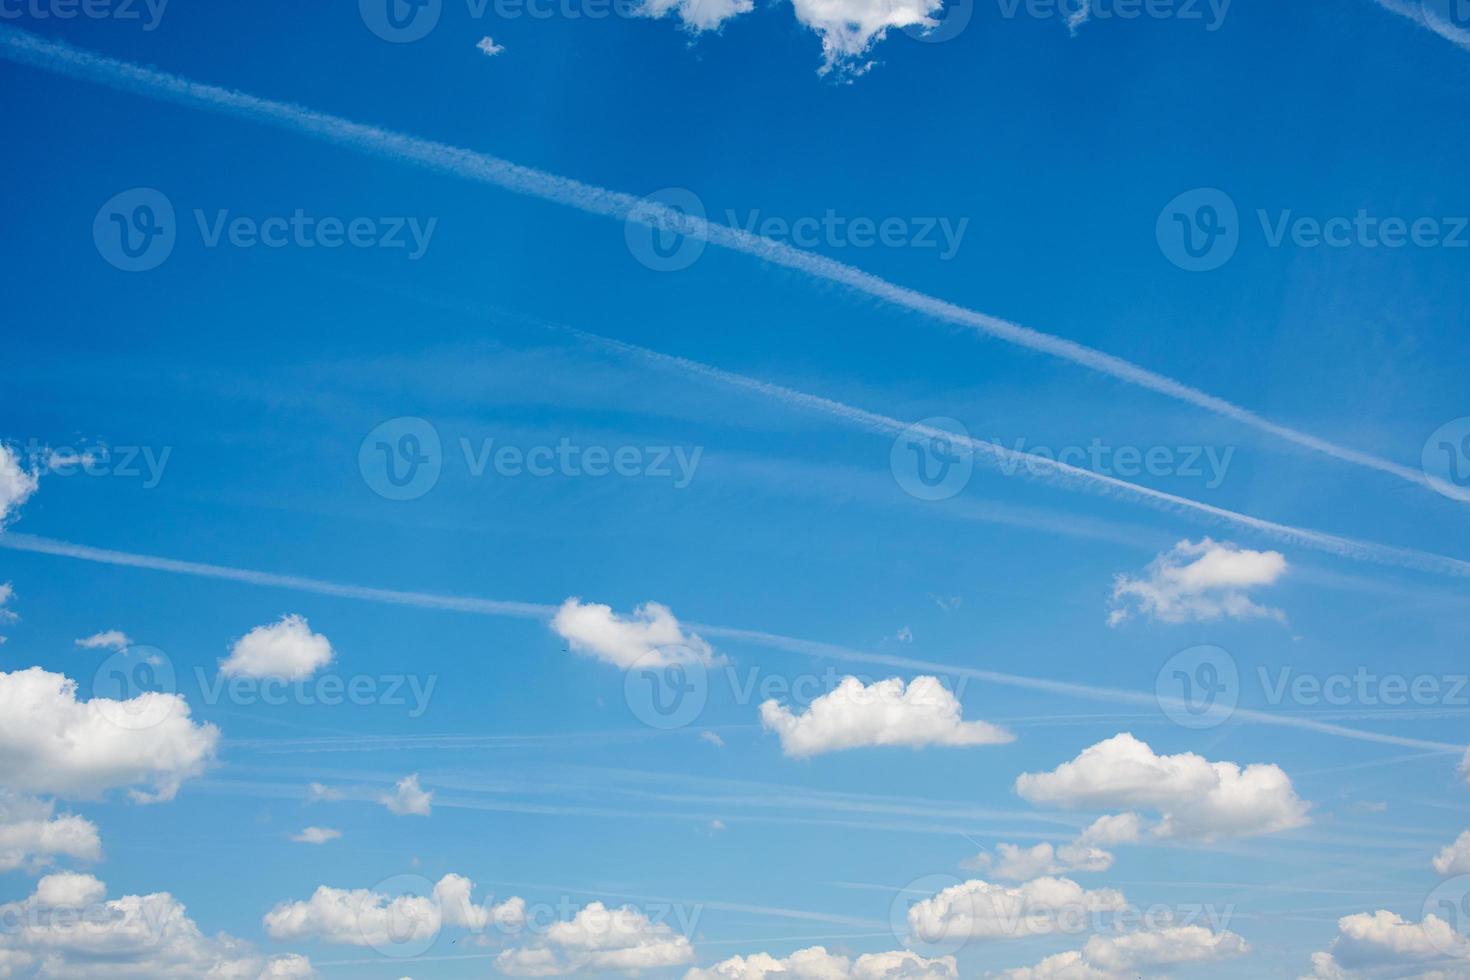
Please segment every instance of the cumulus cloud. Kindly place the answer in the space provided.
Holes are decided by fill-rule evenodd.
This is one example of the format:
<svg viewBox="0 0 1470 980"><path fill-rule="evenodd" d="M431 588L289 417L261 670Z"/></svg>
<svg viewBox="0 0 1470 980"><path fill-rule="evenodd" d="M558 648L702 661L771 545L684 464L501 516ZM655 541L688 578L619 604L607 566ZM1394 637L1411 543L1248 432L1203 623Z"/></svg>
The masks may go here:
<svg viewBox="0 0 1470 980"><path fill-rule="evenodd" d="M952 886L910 907L906 918L911 941L934 943L949 940L992 939L1010 939L1049 934L1066 928L1080 916L1123 909L1126 903L1122 893L1112 889L1088 890L1068 878L1042 877L1012 887L995 884L982 880L972 880Z"/></svg>
<svg viewBox="0 0 1470 980"><path fill-rule="evenodd" d="M474 881L456 874L447 874L434 887L431 895L391 895L369 889L340 889L324 885L317 888L309 900L279 903L263 917L267 934L278 940L315 940L330 944L396 948L420 940L432 940L446 925L478 932L495 923L508 930L519 929L524 922L526 904L517 897L502 903L474 904L472 897Z"/></svg>
<svg viewBox="0 0 1470 980"><path fill-rule="evenodd" d="M76 646L85 649L103 649L122 650L131 645L131 641L126 634L118 630L106 630L81 639L75 639Z"/></svg>
<svg viewBox="0 0 1470 980"><path fill-rule="evenodd" d="M1434 870L1439 874L1446 877L1470 873L1470 829L1461 833L1453 842L1441 849L1432 862Z"/></svg>
<svg viewBox="0 0 1470 980"><path fill-rule="evenodd" d="M1249 945L1237 934L1227 931L1215 932L1203 926L1171 926L1158 929L1120 935L1093 935L1080 951L1068 951L1048 957L1032 967L1009 970L1000 975L1007 980L1132 980L1145 976L1159 976L1159 971L1187 964L1204 964L1240 956L1249 952Z"/></svg>
<svg viewBox="0 0 1470 980"><path fill-rule="evenodd" d="M19 454L8 445L0 444L0 533L17 514L20 508L37 490L39 483L39 472L25 469Z"/></svg>
<svg viewBox="0 0 1470 980"><path fill-rule="evenodd" d="M1287 560L1277 551L1254 551L1215 541L1207 537L1196 543L1184 540L1151 561L1139 578L1120 574L1115 576L1109 625L1114 627L1138 614L1163 622L1214 621L1223 618L1269 618L1284 622L1285 616L1281 610L1258 605L1247 594L1248 589L1273 585L1287 570Z"/></svg>
<svg viewBox="0 0 1470 980"><path fill-rule="evenodd" d="M75 680L35 667L0 675L0 785L17 792L86 799L98 798L111 789L127 787L137 802L171 800L184 780L201 774L215 753L220 733L214 725L193 723L187 703L180 695L147 692L125 701L98 698L78 700Z"/></svg>
<svg viewBox="0 0 1470 980"><path fill-rule="evenodd" d="M291 836L291 840L295 842L317 845L324 844L336 839L340 839L342 835L340 831L335 829L312 826L308 826L298 833Z"/></svg>
<svg viewBox="0 0 1470 980"><path fill-rule="evenodd" d="M1449 980L1470 975L1470 941L1445 921L1429 913L1416 924L1384 909L1371 913L1359 913L1338 919L1338 934L1328 951L1314 953L1311 958L1313 972L1302 980L1368 980L1389 976L1406 980Z"/></svg>
<svg viewBox="0 0 1470 980"><path fill-rule="evenodd" d="M229 656L220 662L220 670L225 675L257 678L276 677L292 680L306 678L331 662L334 652L326 636L312 632L306 619L299 615L286 615L274 624L256 627L234 643Z"/></svg>
<svg viewBox="0 0 1470 980"><path fill-rule="evenodd" d="M823 946L815 946L796 951L787 957L777 958L765 952L729 958L706 968L690 969L683 980L821 980L956 980L957 968L954 956L926 959L908 950L861 955L854 961L845 956L831 954Z"/></svg>
<svg viewBox="0 0 1470 980"><path fill-rule="evenodd" d="M29 898L0 906L0 917L12 925L0 933L0 969L35 966L37 975L47 977L115 978L119 980L194 980L201 977L236 978L240 980L277 980L315 977L308 959L297 954L266 958L247 943L224 934L207 937L188 916L185 907L167 892L106 899L106 885L91 875L64 873L42 878Z"/></svg>
<svg viewBox="0 0 1470 980"><path fill-rule="evenodd" d="M570 920L553 923L536 943L503 951L495 960L495 969L506 975L532 977L558 976L589 972L635 975L645 970L686 964L693 959L693 948L686 937L678 934L666 923L655 922L631 906L609 909L600 902L591 902Z"/></svg>
<svg viewBox="0 0 1470 980"><path fill-rule="evenodd" d="M893 678L865 685L856 677L846 675L834 690L813 700L805 713L797 714L772 699L759 706L762 726L778 735L786 756L807 757L827 752L874 746L906 746L915 748L927 745L962 746L997 744L1013 741L1014 736L1004 729L983 721L963 721L960 701L933 676L917 676L905 686L901 679Z"/></svg>
<svg viewBox="0 0 1470 980"><path fill-rule="evenodd" d="M568 643L573 651L592 656L625 670L634 666L655 667L695 662L709 666L717 662L711 646L697 635L685 630L667 607L655 602L649 602L635 608L631 616L621 617L607 605L583 602L573 596L561 605L551 623L552 629Z"/></svg>
<svg viewBox="0 0 1470 980"><path fill-rule="evenodd" d="M55 816L56 803L0 791L0 873L23 868L35 874L60 856L95 862L101 858L101 844L96 825L80 816L69 814Z"/></svg>
<svg viewBox="0 0 1470 980"><path fill-rule="evenodd" d="M964 863L963 867L990 871L994 876L1005 880L1020 881L1048 875L1057 875L1074 872L1099 872L1108 870L1113 865L1114 855L1100 846L1137 841L1142 823L1136 814L1126 813L1099 818L1070 843L1056 845L1046 842L1027 848L1007 843L997 844L996 855L982 854Z"/></svg>
<svg viewBox="0 0 1470 980"><path fill-rule="evenodd" d="M1021 774L1014 789L1029 802L1102 809L1154 809L1161 815L1153 835L1209 842L1223 838L1256 836L1293 829L1307 824L1309 804L1298 798L1288 776L1275 764L1251 764L1243 767L1233 762L1212 762L1192 753L1162 756L1127 732L1089 747L1051 772Z"/></svg>
<svg viewBox="0 0 1470 980"><path fill-rule="evenodd" d="M504 46L495 42L489 35L483 37L475 44L476 49L480 51L488 57L493 57L501 53L505 50Z"/></svg>
<svg viewBox="0 0 1470 980"><path fill-rule="evenodd" d="M379 801L396 815L430 815L433 792L421 790L417 773L401 778L395 785L394 791L380 797Z"/></svg>

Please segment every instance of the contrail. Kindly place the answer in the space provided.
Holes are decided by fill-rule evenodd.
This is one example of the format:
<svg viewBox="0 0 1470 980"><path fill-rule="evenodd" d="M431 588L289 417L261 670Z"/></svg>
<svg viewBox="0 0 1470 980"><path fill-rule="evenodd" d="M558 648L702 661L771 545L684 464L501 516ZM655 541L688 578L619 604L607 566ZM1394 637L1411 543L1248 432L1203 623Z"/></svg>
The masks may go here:
<svg viewBox="0 0 1470 980"><path fill-rule="evenodd" d="M837 401L720 369L699 362L563 326L561 330L587 341L667 367L752 392L788 404L833 417L851 425L888 436L909 434L919 439L963 447L978 460L1008 473L1022 473L1069 489L1090 491L1139 502L1165 511L1197 513L1292 544L1351 559L1455 577L1470 577L1470 562L1426 552L1388 546L1273 522L1111 477L1036 454L1020 452L991 442L918 424L912 424Z"/></svg>
<svg viewBox="0 0 1470 980"><path fill-rule="evenodd" d="M101 563L295 590L344 598L500 617L550 619L558 608L553 605L392 590L95 548L26 534L0 532L0 547ZM1089 700L1123 704L1156 706L1168 703L1185 708L1184 701L1136 691L1031 677L860 651L832 644L754 630L689 622L690 629L707 636L741 641L766 648L814 657L971 678L1001 685ZM1466 746L1362 730L1303 717L1237 707L1230 718L1273 726L1301 729L1354 740L1418 749L1461 756Z"/></svg>
<svg viewBox="0 0 1470 980"><path fill-rule="evenodd" d="M293 104L265 99L104 56L10 26L0 27L0 58L169 103L223 113L274 126L368 154L483 183L606 217L682 234L830 281L944 322L962 326L1032 350L1039 351L1175 399L1336 459L1385 473L1463 501L1470 501L1470 491L1377 455L1347 447L1272 421L1250 410L1113 355L903 287L849 265L741 229L709 221L656 202L512 163L494 156L356 122Z"/></svg>

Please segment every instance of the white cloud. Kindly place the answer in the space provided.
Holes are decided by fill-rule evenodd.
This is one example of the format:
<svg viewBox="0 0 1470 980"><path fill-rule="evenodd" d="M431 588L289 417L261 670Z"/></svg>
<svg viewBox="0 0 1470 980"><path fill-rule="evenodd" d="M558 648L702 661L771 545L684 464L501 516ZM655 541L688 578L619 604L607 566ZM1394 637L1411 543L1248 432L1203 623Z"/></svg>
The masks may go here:
<svg viewBox="0 0 1470 980"><path fill-rule="evenodd" d="M860 955L855 962L847 957L829 953L823 946L813 946L780 958L763 953L732 957L706 968L690 969L683 980L767 980L774 977L783 980L955 980L957 973L956 959L951 956L927 959L909 951L899 951Z"/></svg>
<svg viewBox="0 0 1470 980"><path fill-rule="evenodd" d="M1470 941L1442 919L1430 913L1417 924L1384 909L1371 913L1359 913L1339 919L1337 936L1329 950L1312 954L1313 971L1306 980L1363 980L1391 976L1399 980L1452 980L1470 975Z"/></svg>
<svg viewBox="0 0 1470 980"><path fill-rule="evenodd" d="M227 676L261 677L279 677L290 680L305 678L331 662L334 652L326 636L312 632L306 619L299 615L286 615L274 624L256 627L233 644L230 655L220 662L220 671Z"/></svg>
<svg viewBox="0 0 1470 980"><path fill-rule="evenodd" d="M626 670L636 665L654 667L693 662L711 665L717 662L713 650L702 638L684 630L668 608L656 602L649 602L635 608L631 617L620 617L607 605L583 602L573 596L563 603L552 620L552 629L566 641L574 651L592 656Z"/></svg>
<svg viewBox="0 0 1470 980"><path fill-rule="evenodd" d="M641 912L631 906L609 909L599 902L591 902L570 920L553 923L536 944L503 951L495 960L496 970L507 975L536 977L567 975L586 972L637 974L644 970L682 965L693 960L693 948L686 937L676 934L668 924L651 921Z"/></svg>
<svg viewBox="0 0 1470 980"><path fill-rule="evenodd" d="M130 646L132 641L120 630L108 630L83 638L75 639L76 646L85 649L106 649L121 650Z"/></svg>
<svg viewBox="0 0 1470 980"><path fill-rule="evenodd" d="M704 741L718 748L723 748L725 744L724 740L717 733L706 730L700 733L699 737L701 741Z"/></svg>
<svg viewBox="0 0 1470 980"><path fill-rule="evenodd" d="M41 878L33 896L0 906L0 917L11 925L0 934L0 972L8 966L23 968L34 964L39 977L115 978L119 980L196 980L201 977L240 980L277 980L315 977L308 960L296 954L267 958L242 941L226 935L205 936L178 901L167 892L107 899L105 885L93 876L67 873Z"/></svg>
<svg viewBox="0 0 1470 980"><path fill-rule="evenodd" d="M917 26L931 28L937 25L934 15L942 9L943 0L792 0L798 21L815 31L821 39L823 52L822 74L838 68L849 74L862 74L873 64L861 60L878 41L883 40L889 29Z"/></svg>
<svg viewBox="0 0 1470 980"><path fill-rule="evenodd" d="M12 610L5 608L14 595L13 585L7 581L6 583L0 583L0 623L12 623L18 620L19 616ZM6 636L0 635L0 645L6 641ZM4 527L0 527L1 532Z"/></svg>
<svg viewBox="0 0 1470 980"><path fill-rule="evenodd" d="M1309 804L1297 797L1289 777L1274 764L1250 764L1243 768L1234 762L1212 762L1192 753L1162 756L1127 732L1089 747L1051 772L1022 774L1015 783L1016 791L1028 801L1062 806L1124 809L1147 808L1159 811L1162 820L1153 828L1154 835L1210 842L1222 838L1255 836L1293 829L1307 824Z"/></svg>
<svg viewBox="0 0 1470 980"><path fill-rule="evenodd" d="M307 802L313 803L318 802L339 801L345 798L343 791L333 787L329 787L319 782L311 782L308 787L308 793Z"/></svg>
<svg viewBox="0 0 1470 980"><path fill-rule="evenodd" d="M906 917L911 941L933 943L949 940L990 939L1012 939L1053 933L1065 928L1080 917L1089 918L1095 913L1121 910L1126 904L1123 894L1113 889L1087 890L1068 878L1042 877L1011 887L994 884L981 880L971 880L945 889L933 896L911 906Z"/></svg>
<svg viewBox="0 0 1470 980"><path fill-rule="evenodd" d="M474 904L472 897L474 881L456 874L447 874L434 886L431 895L392 895L368 889L343 889L319 885L309 900L279 903L263 917L267 934L278 940L315 940L330 944L402 949L405 943L432 939L445 927L457 927L479 933L493 924L509 932L520 929L525 920L525 902L513 897L502 903Z"/></svg>
<svg viewBox="0 0 1470 980"><path fill-rule="evenodd" d="M416 772L397 781L393 792L380 797L379 801L396 815L430 815L433 795L432 791L423 791L420 786Z"/></svg>
<svg viewBox="0 0 1470 980"><path fill-rule="evenodd" d="M1100 817L1072 842L1058 846L1045 842L1026 848L1007 843L997 844L996 855L981 854L961 867L991 871L995 876L1006 880L1021 881L1043 876L1079 872L1099 872L1108 870L1113 865L1114 855L1100 846L1136 841L1139 835L1141 822L1136 814L1127 813Z"/></svg>
<svg viewBox="0 0 1470 980"><path fill-rule="evenodd" d="M324 844L342 837L341 831L335 829L312 826L308 826L298 833L291 836L291 840L295 842L317 845Z"/></svg>
<svg viewBox="0 0 1470 980"><path fill-rule="evenodd" d="M694 31L717 30L725 21L754 9L753 0L644 0L638 11L644 15L659 18L673 12L687 29Z"/></svg>
<svg viewBox="0 0 1470 980"><path fill-rule="evenodd" d="M0 532L18 513L19 509L37 489L39 484L39 475L35 470L25 470L19 455L8 445L0 444Z"/></svg>
<svg viewBox="0 0 1470 980"><path fill-rule="evenodd" d="M926 745L965 746L999 744L1011 741L1015 737L1004 729L983 721L963 721L960 701L933 676L917 676L906 685L899 677L865 685L856 677L846 675L834 690L813 700L805 713L798 715L771 699L759 706L762 726L778 735L786 756L805 757L827 752L874 746L906 746L915 748Z"/></svg>
<svg viewBox="0 0 1470 980"><path fill-rule="evenodd" d="M489 35L482 37L480 41L474 46L488 57L493 57L501 53L505 50L504 46L496 43Z"/></svg>
<svg viewBox="0 0 1470 980"><path fill-rule="evenodd" d="M77 700L75 680L36 667L0 675L0 784L17 792L48 794L68 798L97 798L113 788L129 787L135 801L150 802L172 799L183 780L200 775L215 753L220 731L211 724L194 724L187 704L180 695L149 692L125 701L95 698L89 701Z"/></svg>
<svg viewBox="0 0 1470 980"><path fill-rule="evenodd" d="M1184 539L1149 563L1142 577L1115 576L1109 625L1114 627L1138 613L1162 622L1214 621L1223 618L1269 618L1285 622L1284 612L1253 603L1246 590L1274 584L1287 570L1287 561L1280 552L1246 550L1229 543L1218 543L1207 537L1196 543Z"/></svg>
<svg viewBox="0 0 1470 980"><path fill-rule="evenodd" d="M1134 980L1145 975L1158 976L1158 970L1186 964L1203 964L1243 955L1249 952L1249 946L1241 937L1229 931L1215 932L1202 926L1172 926L1121 935L1093 935L1080 951L1068 951L1048 957L1033 967L1009 970L1000 975L1007 980Z"/></svg>
<svg viewBox="0 0 1470 980"><path fill-rule="evenodd" d="M95 862L101 858L101 844L96 825L82 817L71 814L55 815L55 802L15 795L0 790L0 873L23 868L33 873L50 864L59 856Z"/></svg>
<svg viewBox="0 0 1470 980"><path fill-rule="evenodd" d="M1434 870L1439 874L1446 877L1470 873L1470 829L1463 832L1450 844L1441 849L1432 862Z"/></svg>

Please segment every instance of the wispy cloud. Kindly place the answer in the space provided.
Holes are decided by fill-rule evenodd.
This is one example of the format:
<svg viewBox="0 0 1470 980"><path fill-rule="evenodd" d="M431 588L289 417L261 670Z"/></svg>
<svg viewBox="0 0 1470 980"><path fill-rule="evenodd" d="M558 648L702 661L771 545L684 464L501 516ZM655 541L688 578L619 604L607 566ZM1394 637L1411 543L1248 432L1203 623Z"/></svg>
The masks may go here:
<svg viewBox="0 0 1470 980"><path fill-rule="evenodd" d="M1271 420L1248 409L1131 362L1084 345L927 295L829 258L627 194L520 165L490 155L352 121L298 105L266 99L103 56L9 26L0 27L0 58L170 103L227 114L278 127L371 155L474 181L610 218L661 228L676 228L710 243L856 290L948 324L957 325L1047 354L1227 418L1296 445L1470 502L1470 492L1378 455L1354 449ZM1393 10L1397 0L1378 0Z"/></svg>

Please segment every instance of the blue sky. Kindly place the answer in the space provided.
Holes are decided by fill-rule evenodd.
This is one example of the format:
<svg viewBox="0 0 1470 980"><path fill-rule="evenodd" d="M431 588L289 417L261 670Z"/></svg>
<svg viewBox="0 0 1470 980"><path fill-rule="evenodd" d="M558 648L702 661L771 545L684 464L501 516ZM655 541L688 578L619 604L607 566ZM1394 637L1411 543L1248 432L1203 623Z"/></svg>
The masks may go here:
<svg viewBox="0 0 1470 980"><path fill-rule="evenodd" d="M0 976L434 978L637 975L691 980L1025 978L1470 976L1470 799L1465 754L1470 409L1464 403L1470 192L1462 182L1470 16L1436 0L1269 5L1072 3L707 3L618 9L560 0L535 17L503 2L390 8L422 38L395 42L383 6L96 5L0 4L7 348L0 444Z"/></svg>

